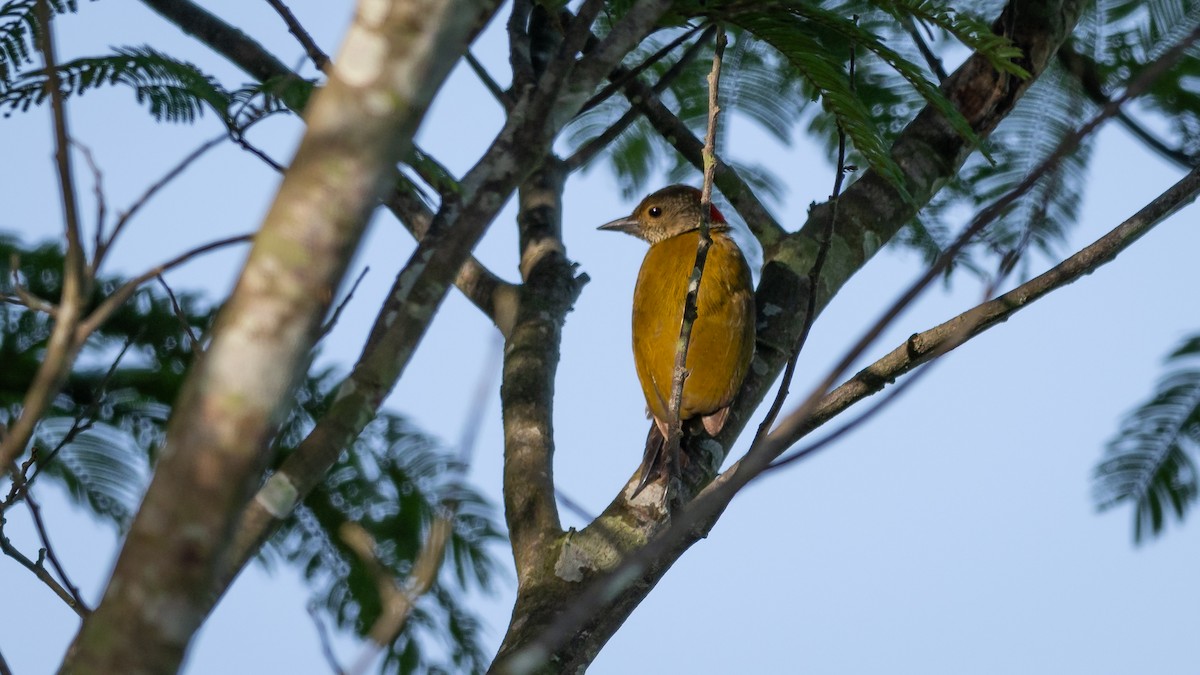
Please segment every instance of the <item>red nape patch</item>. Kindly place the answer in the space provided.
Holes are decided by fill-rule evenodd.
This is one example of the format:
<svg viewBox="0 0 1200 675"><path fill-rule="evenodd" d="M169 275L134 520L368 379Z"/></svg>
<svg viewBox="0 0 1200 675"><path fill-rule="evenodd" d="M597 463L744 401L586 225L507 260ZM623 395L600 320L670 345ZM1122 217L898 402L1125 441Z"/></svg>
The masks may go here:
<svg viewBox="0 0 1200 675"><path fill-rule="evenodd" d="M727 222L723 216L716 207L715 205L710 204L710 220L715 223L722 224L727 224Z"/></svg>

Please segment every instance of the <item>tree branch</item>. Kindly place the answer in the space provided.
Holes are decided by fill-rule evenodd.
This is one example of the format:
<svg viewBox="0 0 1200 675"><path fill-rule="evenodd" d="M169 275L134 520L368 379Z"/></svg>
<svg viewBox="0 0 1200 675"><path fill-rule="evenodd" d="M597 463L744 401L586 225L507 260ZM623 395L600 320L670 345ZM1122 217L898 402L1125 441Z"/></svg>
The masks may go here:
<svg viewBox="0 0 1200 675"><path fill-rule="evenodd" d="M141 0L147 5L185 32L195 37L260 82L276 79L303 80L300 76L292 71L257 42L236 28L188 0ZM516 292L508 284L471 257L463 265L456 283L465 295L504 331L506 317L496 314L507 306L506 300ZM409 181L397 170L390 179L395 188L384 197L384 204L419 241L427 233L432 214L415 197L402 195ZM472 36L485 23L480 22L472 28ZM244 141L234 138L245 147Z"/></svg>
<svg viewBox="0 0 1200 675"><path fill-rule="evenodd" d="M268 4L277 12L297 41L302 47L309 58L317 69L323 72L330 61L329 57L319 46L312 37L282 0L267 0Z"/></svg>
<svg viewBox="0 0 1200 675"><path fill-rule="evenodd" d="M1095 61L1074 49L1069 42L1058 53L1058 57L1064 68L1075 77L1084 93L1095 103L1102 106L1110 103L1110 98L1103 88L1101 75ZM1169 161L1184 169L1190 169L1200 164L1200 156L1193 155L1168 145L1143 126L1127 112L1121 111L1117 117L1118 121L1147 146Z"/></svg>
<svg viewBox="0 0 1200 675"><path fill-rule="evenodd" d="M0 511L0 552L11 558L31 572L58 596L65 603L81 617L87 616L88 609L78 597L78 591L66 581L65 575L61 584L45 566L43 557L48 551L48 542L42 550L37 561L31 560L15 547L4 532L5 517ZM40 527L40 518L34 522L38 525L39 536L44 536L44 530ZM28 493L24 496L28 504ZM16 467L12 469L13 473L17 471ZM31 507L33 513L36 507Z"/></svg>
<svg viewBox="0 0 1200 675"><path fill-rule="evenodd" d="M562 194L566 173L561 163L552 158L521 186L519 224L523 283L515 327L505 346L501 395L505 440L504 482L505 512L520 587L536 582L551 542L562 534L554 496L553 473L553 403L554 379L560 356L562 326L587 277L576 279L561 240Z"/></svg>
<svg viewBox="0 0 1200 675"><path fill-rule="evenodd" d="M382 179L411 146L412 137L433 95L465 48L473 20L495 8L483 2L415 1L359 10L327 85L314 95L307 111L309 127L259 233L237 286L216 320L211 346L189 374L172 415L162 459L128 535L101 604L84 623L62 667L71 673L172 672L179 666L188 643L204 617L215 576L237 518L263 473L270 441L291 402L290 397L307 366L319 327L381 193ZM121 626L121 638L113 636L113 626Z"/></svg>
<svg viewBox="0 0 1200 675"><path fill-rule="evenodd" d="M210 602L215 601L257 549L308 492L319 482L340 453L361 431L394 386L446 292L452 278L518 182L524 179L545 156L554 137L584 99L580 93L596 87L599 74L592 79L571 78L571 89L559 75L523 89L502 131L481 159L460 182L460 196L442 205L410 260L401 271L350 376L340 386L334 402L317 426L259 491L246 512L229 555L221 565ZM632 13L619 28L627 49L631 49L669 4L666 0L638 4L642 12ZM558 59L574 63L574 54L564 49ZM657 14L646 14L645 7L655 6Z"/></svg>
<svg viewBox="0 0 1200 675"><path fill-rule="evenodd" d="M717 27L711 70L707 76L708 94L708 110L707 127L703 151L703 179L700 200L701 215L697 248L684 300L682 319L676 346L669 403L668 429L664 440L667 482L663 494L664 501L670 503L674 488L673 483L681 464L680 460L683 429L683 422L680 414L687 371L687 355L693 329L698 315L699 295L709 250L712 244L711 231L711 204L713 181L717 162L716 153L717 124L719 112L719 86L722 62L727 42L724 26Z"/></svg>
<svg viewBox="0 0 1200 675"><path fill-rule="evenodd" d="M703 144L680 119L664 105L653 89L636 78L626 80L622 90L634 109L640 112L669 144L697 169L704 171ZM737 172L718 157L714 181L716 186L743 218L753 235L758 239L765 252L770 250L780 242L786 233ZM621 69L614 71L614 77L620 77Z"/></svg>
<svg viewBox="0 0 1200 675"><path fill-rule="evenodd" d="M569 563L573 576L559 579L555 598L553 628L523 644L531 661L539 664L551 654L558 655L557 667L568 669L587 663L679 556L704 534L729 502L710 498L696 501L671 518L669 528L647 497L628 500L628 484L594 523L566 539L555 560L555 571ZM898 137L892 152L908 178L909 192L918 202L907 202L883 179L869 171L840 196L838 217L816 305L818 312L841 285L912 216L919 204L927 201L936 187L954 175L972 149L939 113L931 107L920 113ZM680 491L685 502L715 476L724 454L783 366L807 317L808 275L829 222L829 204L814 208L801 234L775 237L776 245L766 247L768 258L757 296L759 338L756 358L722 432L716 438L695 444L700 461L689 462ZM1036 76L1069 33L1086 3L1080 1L1042 2L1011 0L996 24L996 30L1011 38L1027 57L1020 65ZM994 70L985 56L976 54L947 80L944 91L981 136L986 136L1012 108L1030 84ZM648 100L644 86L630 92L641 106ZM620 534L620 545L610 544L611 532ZM723 185L718 172L717 185L732 198Z"/></svg>
<svg viewBox="0 0 1200 675"><path fill-rule="evenodd" d="M573 170L584 166L605 149L631 125L642 114L635 108L631 107L627 112L601 133L580 146L572 155L565 160L568 167ZM680 57L662 76L652 89L655 94L660 94L683 72L684 68L692 62L715 32L715 27L710 26L688 47ZM629 77L621 83L627 82Z"/></svg>
<svg viewBox="0 0 1200 675"><path fill-rule="evenodd" d="M1196 199L1200 191L1200 168L1196 168L1113 230L1044 273L1000 296L977 306L931 329L918 333L823 397L805 422L771 434L790 446L855 403L877 392L917 367L949 352L990 328L1006 320L1038 299L1091 273L1108 263L1142 236Z"/></svg>
<svg viewBox="0 0 1200 675"><path fill-rule="evenodd" d="M56 148L55 154L63 211L66 245L61 296L53 315L55 322L38 369L24 397L19 415L0 439L0 467L9 467L24 452L38 423L66 381L81 346L74 338L91 285L82 244L75 190L70 162L70 139L66 125L64 98L58 74L54 45L49 0L38 0L35 9L40 29L37 33L38 47L43 56L51 105Z"/></svg>

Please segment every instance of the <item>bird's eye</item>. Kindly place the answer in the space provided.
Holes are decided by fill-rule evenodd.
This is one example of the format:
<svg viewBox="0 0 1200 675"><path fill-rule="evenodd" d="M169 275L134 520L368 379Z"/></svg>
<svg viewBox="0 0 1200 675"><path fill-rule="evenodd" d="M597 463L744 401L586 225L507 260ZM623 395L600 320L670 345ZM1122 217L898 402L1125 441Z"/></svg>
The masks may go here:
<svg viewBox="0 0 1200 675"><path fill-rule="evenodd" d="M653 218L659 218L662 214L662 208L655 206L648 209L648 214Z"/></svg>

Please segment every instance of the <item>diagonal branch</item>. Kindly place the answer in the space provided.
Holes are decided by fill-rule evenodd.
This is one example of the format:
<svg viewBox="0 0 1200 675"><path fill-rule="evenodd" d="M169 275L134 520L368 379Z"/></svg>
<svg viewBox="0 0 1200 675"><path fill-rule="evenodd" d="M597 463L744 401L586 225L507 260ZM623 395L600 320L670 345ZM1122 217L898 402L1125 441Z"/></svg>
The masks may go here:
<svg viewBox="0 0 1200 675"><path fill-rule="evenodd" d="M700 199L700 221L698 242L692 271L689 277L683 308L682 321L676 345L669 406L668 428L665 439L666 447L665 456L668 482L662 496L669 503L674 492L672 484L680 466L683 425L681 413L684 386L688 373L686 366L688 350L695 322L698 317L699 293L709 250L712 244L711 228L711 205L713 182L717 163L716 154L717 123L719 112L719 86L722 62L727 42L724 26L717 27L711 70L707 77L708 93L708 107L707 128L703 151L703 180ZM643 484L648 476L642 476Z"/></svg>
<svg viewBox="0 0 1200 675"><path fill-rule="evenodd" d="M189 0L141 0L149 7L223 56L260 82L280 79L298 81L302 79L252 38ZM506 317L497 315L508 306L506 300L516 291L471 256L462 266L457 284L467 298L495 322L503 331ZM432 215L419 199L405 193L408 182L398 170L390 178L395 188L384 197L384 204L419 241L428 230ZM481 22L472 27L472 35L483 27Z"/></svg>
<svg viewBox="0 0 1200 675"><path fill-rule="evenodd" d="M597 136L590 139L565 160L568 167L573 170L585 165L606 148L630 126L641 114L635 107L631 107L620 118ZM651 90L656 94L661 94L683 71L696 57L715 32L715 27L710 26L692 43L661 77ZM630 78L626 78L622 83L628 82ZM685 35L690 37L690 33Z"/></svg>
<svg viewBox="0 0 1200 675"><path fill-rule="evenodd" d="M729 502L723 499L696 500L667 523L643 498L628 500L626 488L590 526L566 539L556 559L556 566L570 563L573 584L562 579L552 630L523 646L537 659L556 654L560 665L586 664L680 555L707 532ZM892 151L907 178L912 201L906 201L887 181L869 171L838 198L839 213L817 296L816 311L820 311L834 293L904 224L937 187L954 175L972 149L937 110L927 107L900 133ZM701 461L690 462L680 491L685 500L712 480L729 447L782 368L806 319L809 288L808 275L829 222L829 204L813 208L802 232L784 237L781 230L762 238L768 258L757 295L759 337L756 357L725 427L716 439L696 443ZM1052 2L1011 0L993 27L1023 49L1022 67L1036 77L1072 29L1086 3L1075 0ZM944 91L980 136L986 136L1022 96L1031 82L995 70L985 56L975 53L946 81ZM630 98L660 103L631 80ZM609 544L607 533L620 532L620 546ZM731 198L718 173L717 184ZM674 118L654 113L660 121Z"/></svg>
<svg viewBox="0 0 1200 675"><path fill-rule="evenodd" d="M630 78L625 83L622 90L634 109L640 112L669 144L697 169L704 170L703 142L695 136L683 121L666 107L653 89L636 78ZM785 234L783 229L737 172L718 157L714 181L716 186L742 217L765 251L769 251L781 241ZM621 69L616 70L613 77L620 77Z"/></svg>
<svg viewBox="0 0 1200 675"><path fill-rule="evenodd" d="M1092 59L1068 44L1059 51L1058 57L1064 68L1075 77L1084 93L1095 103L1102 106L1110 103L1110 97L1104 90L1098 64ZM1178 148L1170 146L1147 129L1126 111L1121 111L1117 117L1118 121L1150 148L1158 153L1164 158L1182 168L1187 169L1200 165L1200 156L1188 153Z"/></svg>
<svg viewBox="0 0 1200 675"><path fill-rule="evenodd" d="M466 46L473 22L495 10L493 4L463 0L416 0L403 4L360 6L327 85L313 96L308 111L309 126L256 239L237 285L215 322L211 345L189 374L172 414L162 459L128 535L101 604L84 623L62 667L74 673L174 672L205 615L214 579L238 517L263 474L271 440L308 363L322 320L382 192L384 177L411 146L413 136L433 96Z"/></svg>
<svg viewBox="0 0 1200 675"><path fill-rule="evenodd" d="M322 480L325 472L371 418L398 380L447 291L451 280L513 189L542 162L558 132L604 73L593 61L594 74L584 78L577 73L567 80L561 66L551 65L537 87L524 87L503 129L475 167L460 182L460 194L442 206L410 260L400 272L353 371L340 386L334 404L310 434L259 491L238 528L234 545L220 568L210 603L215 601L257 549L308 492ZM632 12L609 35L631 50L670 3L665 0L639 3L640 12ZM573 63L575 54L563 49L557 59ZM620 58L614 48L611 58Z"/></svg>
<svg viewBox="0 0 1200 675"><path fill-rule="evenodd" d="M280 0L267 0L267 2L276 12L285 23L289 30L300 44L315 67L321 71L325 70L330 61L329 57L320 47L285 3Z"/></svg>
<svg viewBox="0 0 1200 675"><path fill-rule="evenodd" d="M1038 299L1081 278L1108 263L1142 236L1196 199L1200 192L1200 168L1193 170L1117 227L1046 272L1000 296L977 306L935 327L912 336L885 356L860 371L847 381L823 397L804 424L798 425L782 436L782 441L790 445L855 403L884 389L887 385L921 365L949 352L990 328L1006 320Z"/></svg>
<svg viewBox="0 0 1200 675"><path fill-rule="evenodd" d="M64 97L58 73L49 0L38 0L35 9L40 28L37 32L38 47L43 55L51 104L56 151L55 157L61 194L66 244L61 297L54 313L55 322L40 365L24 397L19 416L0 438L0 467L8 467L24 452L37 424L49 408L53 399L64 385L81 346L74 338L91 285L82 244L75 189L70 161L70 139L66 125Z"/></svg>

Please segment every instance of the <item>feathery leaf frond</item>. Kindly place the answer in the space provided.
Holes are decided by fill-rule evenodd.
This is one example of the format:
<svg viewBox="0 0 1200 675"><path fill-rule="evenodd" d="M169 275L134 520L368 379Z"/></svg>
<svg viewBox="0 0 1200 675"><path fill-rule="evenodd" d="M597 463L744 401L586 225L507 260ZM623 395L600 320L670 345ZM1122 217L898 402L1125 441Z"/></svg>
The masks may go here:
<svg viewBox="0 0 1200 675"><path fill-rule="evenodd" d="M1094 491L1098 509L1105 510L1126 502L1134 504L1134 541L1138 542L1163 532L1169 513L1181 520L1200 494L1200 479L1197 475L1194 455L1200 447L1200 336L1194 336L1168 356L1168 372L1157 385L1155 394L1126 417L1115 437L1109 442L1104 458L1096 468Z"/></svg>

